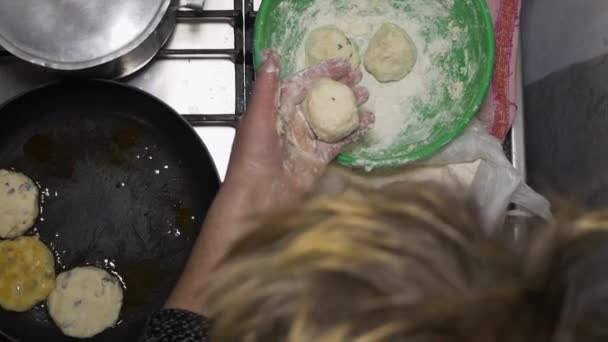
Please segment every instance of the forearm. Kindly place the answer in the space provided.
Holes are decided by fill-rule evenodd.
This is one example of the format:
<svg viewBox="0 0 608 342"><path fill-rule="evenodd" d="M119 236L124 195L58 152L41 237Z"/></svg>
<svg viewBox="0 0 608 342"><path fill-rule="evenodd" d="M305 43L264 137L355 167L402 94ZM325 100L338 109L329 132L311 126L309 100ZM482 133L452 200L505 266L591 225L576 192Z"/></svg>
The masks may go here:
<svg viewBox="0 0 608 342"><path fill-rule="evenodd" d="M253 215L287 206L300 197L298 192L284 189L281 180L274 180L270 182L262 182L249 178L230 175L217 195L209 211L185 268L177 284L173 290L165 306L167 308L186 310L205 315L206 297L206 291L213 272L238 240L249 233L256 225L253 219Z"/></svg>
<svg viewBox="0 0 608 342"><path fill-rule="evenodd" d="M248 206L256 195L251 189L238 189L228 182L222 187L210 209L197 239L185 268L170 296L165 306L167 308L186 310L200 314L206 314L206 290L212 274L216 267L226 255L238 237L242 235L242 231L250 229L250 224L244 215L235 215L235 208L242 208ZM225 232L217 233L221 229Z"/></svg>

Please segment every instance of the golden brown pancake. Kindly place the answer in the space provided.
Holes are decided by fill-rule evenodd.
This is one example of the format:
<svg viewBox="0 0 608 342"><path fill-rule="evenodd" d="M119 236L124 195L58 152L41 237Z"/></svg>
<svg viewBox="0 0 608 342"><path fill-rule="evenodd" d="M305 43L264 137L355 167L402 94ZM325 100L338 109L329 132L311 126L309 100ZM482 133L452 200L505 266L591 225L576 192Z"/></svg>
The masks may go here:
<svg viewBox="0 0 608 342"><path fill-rule="evenodd" d="M0 241L0 306L6 310L22 312L30 309L38 303L45 300L54 288L55 282L54 259L49 249L35 237L22 237L15 240Z"/></svg>

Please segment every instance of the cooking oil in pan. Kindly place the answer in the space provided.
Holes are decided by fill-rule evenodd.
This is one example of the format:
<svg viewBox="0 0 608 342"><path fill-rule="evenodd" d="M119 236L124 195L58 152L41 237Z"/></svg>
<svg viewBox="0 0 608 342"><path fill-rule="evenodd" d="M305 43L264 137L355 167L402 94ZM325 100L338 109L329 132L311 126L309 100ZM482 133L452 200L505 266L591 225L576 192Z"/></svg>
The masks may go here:
<svg viewBox="0 0 608 342"><path fill-rule="evenodd" d="M157 270L148 267L135 265L137 266L130 266L125 269L120 271L119 273L123 280L126 288L124 300L124 305L127 307L135 307L144 304L150 297L151 290L154 290L155 286L162 274Z"/></svg>
<svg viewBox="0 0 608 342"><path fill-rule="evenodd" d="M48 173L58 177L69 178L73 175L76 161L81 157L82 151L79 150L79 147L71 144L62 144L56 140L56 133L43 133L34 135L23 144L24 157L32 159L40 164L48 170Z"/></svg>
<svg viewBox="0 0 608 342"><path fill-rule="evenodd" d="M113 134L112 139L113 143L118 146L122 150L126 150L134 146L138 140L139 134L137 130L133 128L126 128L118 131Z"/></svg>

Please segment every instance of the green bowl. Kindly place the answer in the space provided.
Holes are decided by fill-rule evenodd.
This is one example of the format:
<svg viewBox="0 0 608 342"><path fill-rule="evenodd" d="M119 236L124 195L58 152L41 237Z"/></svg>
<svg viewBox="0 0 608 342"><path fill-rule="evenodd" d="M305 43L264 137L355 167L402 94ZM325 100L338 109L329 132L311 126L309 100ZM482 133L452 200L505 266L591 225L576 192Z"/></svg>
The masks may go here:
<svg viewBox="0 0 608 342"><path fill-rule="evenodd" d="M494 61L494 38L492 21L485 0L332 0L263 0L256 20L254 53L255 65L259 68L262 51L269 48L277 50L281 58L282 66L281 76L286 77L297 72L296 59L306 33L313 28L310 24L313 17L324 13L314 6L315 2L322 1L329 3L338 14L349 13L351 17L355 6L357 16L382 16L386 14L392 16L399 15L415 21L420 28L417 43L419 51L428 52L441 39L449 37L450 45L446 51L429 57L434 69L441 75L428 89L431 94L423 99L415 98L405 107L401 109L400 115L418 115L416 122L403 127L394 142L380 149L374 147L375 142L367 137L342 153L337 159L342 164L370 169L377 167L396 166L432 155L463 132L481 105L490 84ZM359 10L360 3L374 3L387 2L382 10L379 6L372 6L365 10ZM360 51L363 59L364 51Z"/></svg>

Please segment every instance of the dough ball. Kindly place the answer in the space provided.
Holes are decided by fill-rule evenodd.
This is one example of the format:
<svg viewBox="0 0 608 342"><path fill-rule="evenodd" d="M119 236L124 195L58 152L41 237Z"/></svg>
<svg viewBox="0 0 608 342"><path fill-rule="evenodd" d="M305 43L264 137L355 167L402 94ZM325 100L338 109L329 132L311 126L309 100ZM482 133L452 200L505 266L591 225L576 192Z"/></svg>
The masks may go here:
<svg viewBox="0 0 608 342"><path fill-rule="evenodd" d="M355 94L351 88L344 84L328 78L323 78L314 84L307 96L304 102L304 110L307 121L309 125L319 139L330 143L334 143L343 139L355 131L359 125L359 117Z"/></svg>
<svg viewBox="0 0 608 342"><path fill-rule="evenodd" d="M306 41L305 45L306 65L310 67L321 63L329 59L336 58L344 58L349 60L354 68L360 67L360 56L356 47L342 31L336 27L331 25L320 27L310 32Z"/></svg>
<svg viewBox="0 0 608 342"><path fill-rule="evenodd" d="M123 290L117 278L104 270L94 267L78 267L58 275L55 288L48 298L48 309L51 317L65 335L78 338L86 338L91 337L114 325L117 321L121 309L123 297Z"/></svg>
<svg viewBox="0 0 608 342"><path fill-rule="evenodd" d="M39 190L33 181L23 174L6 170L0 170L0 238L14 238L20 236L33 226L39 214Z"/></svg>
<svg viewBox="0 0 608 342"><path fill-rule="evenodd" d="M21 237L15 240L0 241L0 306L7 310L21 312L28 310L38 303L46 299L53 289L55 284L54 258L49 249L35 237Z"/></svg>
<svg viewBox="0 0 608 342"><path fill-rule="evenodd" d="M402 79L410 73L415 65L417 58L417 50L415 45L410 36L402 29L398 26L390 23L384 23L374 35L370 41L365 56L364 66L379 82L384 82L398 81Z"/></svg>

